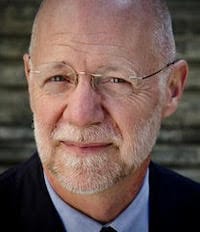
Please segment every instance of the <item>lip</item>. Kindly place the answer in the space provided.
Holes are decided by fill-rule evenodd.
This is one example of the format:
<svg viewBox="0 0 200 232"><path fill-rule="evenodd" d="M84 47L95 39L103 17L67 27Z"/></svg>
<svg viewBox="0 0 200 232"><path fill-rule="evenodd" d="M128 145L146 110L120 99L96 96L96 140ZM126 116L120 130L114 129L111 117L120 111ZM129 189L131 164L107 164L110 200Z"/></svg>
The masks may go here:
<svg viewBox="0 0 200 232"><path fill-rule="evenodd" d="M113 145L110 143L78 143L65 141L61 141L61 145L62 143L66 149L74 153L82 155L87 154L87 153L94 154L98 152L101 152L111 147Z"/></svg>

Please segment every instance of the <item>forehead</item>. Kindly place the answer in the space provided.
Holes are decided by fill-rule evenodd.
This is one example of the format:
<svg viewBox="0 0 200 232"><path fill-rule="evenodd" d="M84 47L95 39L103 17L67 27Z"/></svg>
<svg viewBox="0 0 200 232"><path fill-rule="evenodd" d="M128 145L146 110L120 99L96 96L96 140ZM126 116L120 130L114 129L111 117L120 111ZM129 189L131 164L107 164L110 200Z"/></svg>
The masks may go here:
<svg viewBox="0 0 200 232"><path fill-rule="evenodd" d="M71 32L75 34L85 34L89 35L97 33L108 32L114 36L118 37L128 31L130 35L132 31L141 30L146 31L144 27L148 28L148 24L152 20L148 11L144 13L141 4L136 4L137 1L130 1L126 0L122 1L116 0L100 0L102 1L86 0L82 1L78 0L68 1L64 0L56 1L48 0L43 6L39 13L38 18L38 24L40 34L45 29L51 32Z"/></svg>
<svg viewBox="0 0 200 232"><path fill-rule="evenodd" d="M41 58L41 52L45 57L55 55L59 56L63 52L73 54L73 56L79 56L85 54L101 54L122 57L127 57L128 60L130 55L136 55L138 60L143 57L151 43L151 30L149 30L151 23L151 17L148 17L148 14L142 15L141 6L140 4L131 5L134 1L125 0L125 1L120 0L100 1L87 0L83 1L65 1L63 0L57 1L47 0L41 11L38 18L38 26L36 32L36 45L34 50L34 54Z"/></svg>

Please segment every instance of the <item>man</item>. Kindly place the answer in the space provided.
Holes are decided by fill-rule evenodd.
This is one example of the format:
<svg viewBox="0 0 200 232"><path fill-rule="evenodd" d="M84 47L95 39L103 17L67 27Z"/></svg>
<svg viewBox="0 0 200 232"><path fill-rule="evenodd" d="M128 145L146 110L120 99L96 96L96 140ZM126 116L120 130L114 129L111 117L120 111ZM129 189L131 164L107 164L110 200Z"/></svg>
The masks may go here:
<svg viewBox="0 0 200 232"><path fill-rule="evenodd" d="M187 63L183 60L175 61L175 46L171 26L170 15L163 0L103 0L99 1L91 0L45 0L42 4L34 22L29 54L24 54L24 62L30 97L30 105L33 113L36 143L38 150L29 161L3 174L0 178L1 208L1 221L3 231L65 231L69 232L86 231L151 232L162 231L194 231L198 224L200 205L200 185L170 171L160 167L150 161L150 154L157 138L162 120L172 114L176 109L184 89L188 71Z"/></svg>

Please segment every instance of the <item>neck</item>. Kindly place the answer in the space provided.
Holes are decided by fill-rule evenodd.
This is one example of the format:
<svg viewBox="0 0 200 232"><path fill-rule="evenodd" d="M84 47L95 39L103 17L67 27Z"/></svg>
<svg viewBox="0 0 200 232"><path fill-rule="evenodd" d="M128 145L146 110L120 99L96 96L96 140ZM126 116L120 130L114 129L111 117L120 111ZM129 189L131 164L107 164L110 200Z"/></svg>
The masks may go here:
<svg viewBox="0 0 200 232"><path fill-rule="evenodd" d="M45 173L51 185L56 193L68 204L79 211L87 215L97 221L103 223L107 223L113 220L132 202L135 198L141 187L150 161L149 156L138 169L110 188L102 192L94 194L88 195L75 194L70 192L63 188L57 180L55 180L49 171L45 169Z"/></svg>

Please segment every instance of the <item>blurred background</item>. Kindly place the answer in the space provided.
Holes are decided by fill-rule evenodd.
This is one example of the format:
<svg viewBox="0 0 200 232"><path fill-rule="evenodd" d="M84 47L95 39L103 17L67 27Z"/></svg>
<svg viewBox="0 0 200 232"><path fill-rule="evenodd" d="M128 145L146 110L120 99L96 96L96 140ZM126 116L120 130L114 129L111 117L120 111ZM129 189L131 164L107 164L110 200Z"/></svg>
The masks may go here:
<svg viewBox="0 0 200 232"><path fill-rule="evenodd" d="M35 149L35 145L31 126L32 122L32 116L29 108L27 86L24 75L22 57L28 48L33 19L40 2L39 0L0 0L0 7L1 11L0 16L0 173L10 167L22 162L29 157ZM189 62L190 68L189 81L184 96L177 112L163 123L161 132L156 146L153 152L153 160L197 181L200 182L200 0L167 0L172 16L174 30L178 53L178 57L184 58Z"/></svg>

